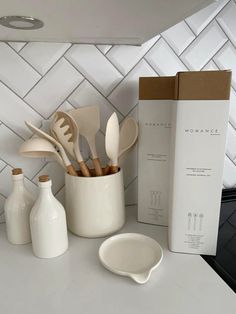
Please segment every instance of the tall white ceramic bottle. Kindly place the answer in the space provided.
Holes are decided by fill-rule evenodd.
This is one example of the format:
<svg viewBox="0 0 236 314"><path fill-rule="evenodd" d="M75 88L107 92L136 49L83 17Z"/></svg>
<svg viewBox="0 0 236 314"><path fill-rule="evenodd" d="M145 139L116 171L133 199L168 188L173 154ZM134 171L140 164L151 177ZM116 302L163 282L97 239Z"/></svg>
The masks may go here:
<svg viewBox="0 0 236 314"><path fill-rule="evenodd" d="M6 222L7 237L10 243L15 244L23 244L30 243L31 241L30 227L29 220L30 212L32 208L34 203L34 199L32 197L30 193L26 188L24 184L24 176L21 168L16 168L12 170L13 188L12 192L7 199L4 206Z"/></svg>
<svg viewBox="0 0 236 314"><path fill-rule="evenodd" d="M53 195L51 189L52 182L47 175L39 176L39 189L40 187L39 195L32 209L30 216L30 225L32 241L33 251L36 256L42 258L50 258L58 256L62 254L67 250L68 246L68 241L66 219L64 207L61 204Z"/></svg>

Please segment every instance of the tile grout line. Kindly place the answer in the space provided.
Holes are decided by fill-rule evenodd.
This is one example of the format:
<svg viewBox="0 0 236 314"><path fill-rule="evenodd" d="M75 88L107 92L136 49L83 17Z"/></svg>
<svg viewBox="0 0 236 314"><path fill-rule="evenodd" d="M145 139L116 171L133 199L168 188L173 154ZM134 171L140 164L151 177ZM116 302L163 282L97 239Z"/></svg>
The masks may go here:
<svg viewBox="0 0 236 314"><path fill-rule="evenodd" d="M200 36L200 35L209 25L211 23L215 20L216 20L217 17L225 8L231 1L232 0L228 0L226 4L220 9L218 13L214 15L214 16L201 31L197 34L194 32L192 28L187 21L187 18L183 20L187 23L187 24L191 30L195 35L196 37ZM204 8L203 9L204 11Z"/></svg>
<svg viewBox="0 0 236 314"><path fill-rule="evenodd" d="M22 140L25 141L25 140L26 139L19 134L15 132L17 131L15 131L10 127L3 122L2 121L2 125L3 125L12 132L18 137ZM2 160L5 162L3 159ZM1 125L0 127L1 129Z"/></svg>
<svg viewBox="0 0 236 314"><path fill-rule="evenodd" d="M156 71L154 72L158 75L156 76L162 76L160 74L153 66L149 61L149 59L148 61L145 57L144 60L149 66L150 66L153 71Z"/></svg>
<svg viewBox="0 0 236 314"><path fill-rule="evenodd" d="M107 97L109 96L104 96L94 84L86 77L85 76L85 80L89 82L100 95L107 100L107 101L115 111L119 112L119 113L123 118L124 116L110 101ZM73 64L72 62L65 57L66 59L78 72L79 73L82 75L82 74Z"/></svg>
<svg viewBox="0 0 236 314"><path fill-rule="evenodd" d="M42 77L42 73L41 75L38 70L31 64L20 55L14 48L10 46L8 42L5 42L8 47L21 59L30 66L30 68L34 70L39 76L40 74L40 78Z"/></svg>
<svg viewBox="0 0 236 314"><path fill-rule="evenodd" d="M66 100L70 105L71 103L67 100L75 91L85 80L84 76L82 80L74 89L73 87L73 89L69 94L60 104L47 119L47 120L51 119L54 114L54 113L59 109L60 105L61 107Z"/></svg>
<svg viewBox="0 0 236 314"><path fill-rule="evenodd" d="M8 164L4 161L1 159L5 164L5 166L1 169L0 174L4 171L5 168L7 168ZM0 194L1 196L1 191Z"/></svg>
<svg viewBox="0 0 236 314"><path fill-rule="evenodd" d="M166 39L162 37L163 40L172 51L180 62L185 66L188 71L191 71L191 69L189 69L189 68L185 63L178 55L170 45Z"/></svg>
<svg viewBox="0 0 236 314"><path fill-rule="evenodd" d="M54 193L55 196L60 193L65 186L65 184L62 184L64 185L60 188L59 189L56 193Z"/></svg>
<svg viewBox="0 0 236 314"><path fill-rule="evenodd" d="M235 49L236 51L236 47L234 43L232 42L227 33L221 25L217 19L216 22L219 27L224 34L228 39L228 40Z"/></svg>
<svg viewBox="0 0 236 314"><path fill-rule="evenodd" d="M32 180L36 180L35 179L40 172L45 168L45 165L46 167L49 163L47 160L44 165L43 163L43 166L35 173L31 179L31 183L32 181L35 185L36 183ZM45 157L43 158L37 158L40 159L45 159Z"/></svg>
<svg viewBox="0 0 236 314"><path fill-rule="evenodd" d="M229 43L229 40L227 36L227 39L223 45L214 53L211 57L200 69L201 72L203 68L212 60L216 63L217 67L219 68L219 67L215 61L214 59L219 52Z"/></svg>
<svg viewBox="0 0 236 314"><path fill-rule="evenodd" d="M134 69L142 60L145 60L146 61L145 57L150 50L156 45L159 40L160 40L161 36L157 39L157 40L152 47L151 46L149 50L148 48L148 50L143 56L127 73L124 77L111 91L106 97L108 98L113 92L125 79ZM157 37L159 35L158 33ZM156 70L155 73L157 73Z"/></svg>
<svg viewBox="0 0 236 314"><path fill-rule="evenodd" d="M3 158L2 157L1 155L1 160L5 163L6 163L7 166L5 168L8 166L9 166L9 167L14 169L15 168L12 164L8 162ZM30 181L31 183L35 185L35 183L31 181L30 177L28 176L24 173L24 177Z"/></svg>
<svg viewBox="0 0 236 314"><path fill-rule="evenodd" d="M138 179L138 176L134 176L136 177L134 178L124 187L125 189L126 191L128 187L133 183L134 183L135 180Z"/></svg>
<svg viewBox="0 0 236 314"><path fill-rule="evenodd" d="M95 44L95 47L102 56L116 69L123 78L124 76L124 74L120 71L118 67L109 60L107 56L102 53L97 47Z"/></svg>
<svg viewBox="0 0 236 314"><path fill-rule="evenodd" d="M45 119L45 117L33 107L23 98L18 95L15 91L4 82L0 79L0 82L8 89L19 99L22 101L23 101L24 104L29 106L34 112L38 114L41 118Z"/></svg>
<svg viewBox="0 0 236 314"><path fill-rule="evenodd" d="M26 47L29 42L25 42L24 46L20 48L17 52L18 55L25 47Z"/></svg>
<svg viewBox="0 0 236 314"><path fill-rule="evenodd" d="M159 37L147 51L143 55L135 64L126 74L121 73L119 69L119 71L124 78L127 77L127 76L135 67L144 57L154 46L158 41L161 38ZM116 68L118 67L108 58L107 54L105 54L105 58L107 59L109 63ZM159 33L158 35L154 36L155 37L159 35L160 37ZM107 97L109 96L111 92L110 92ZM112 48L116 46L115 44ZM116 45L119 46L123 46L121 45ZM118 84L119 85L121 82L118 83ZM111 49L107 52L108 53ZM151 37L150 41L152 39Z"/></svg>
<svg viewBox="0 0 236 314"><path fill-rule="evenodd" d="M36 86L37 85L43 80L50 71L52 69L61 61L63 57L62 57L60 58L59 58L49 70L42 76L41 77L36 84L33 85L35 86L31 86L33 87L29 89L27 93L23 96L24 101L25 99Z"/></svg>

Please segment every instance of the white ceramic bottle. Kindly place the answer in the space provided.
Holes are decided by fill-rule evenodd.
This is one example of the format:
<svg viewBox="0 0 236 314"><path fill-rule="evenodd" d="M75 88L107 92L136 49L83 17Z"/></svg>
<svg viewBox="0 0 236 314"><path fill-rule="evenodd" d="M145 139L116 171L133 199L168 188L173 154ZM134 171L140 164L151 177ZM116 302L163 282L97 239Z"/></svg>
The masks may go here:
<svg viewBox="0 0 236 314"><path fill-rule="evenodd" d="M30 227L29 220L30 212L34 204L34 200L30 194L25 187L24 182L24 176L21 168L16 168L12 170L13 189L6 201L4 207L5 212L6 224L7 237L10 243L15 244L23 244L30 243L31 241Z"/></svg>
<svg viewBox="0 0 236 314"><path fill-rule="evenodd" d="M67 250L68 246L68 241L66 219L64 207L61 204L53 195L51 189L52 182L47 175L39 176L39 186L40 190L39 195L32 209L30 216L30 224L32 241L33 251L36 256L42 258L50 258L58 256L62 254Z"/></svg>

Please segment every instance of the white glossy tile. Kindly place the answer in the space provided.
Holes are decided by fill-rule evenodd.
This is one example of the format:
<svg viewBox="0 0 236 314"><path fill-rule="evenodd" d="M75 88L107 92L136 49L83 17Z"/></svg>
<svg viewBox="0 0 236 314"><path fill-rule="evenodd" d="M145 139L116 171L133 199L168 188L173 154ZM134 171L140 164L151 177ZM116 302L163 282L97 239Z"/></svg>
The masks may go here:
<svg viewBox="0 0 236 314"><path fill-rule="evenodd" d="M217 65L221 69L231 69L232 71L232 85L236 90L236 50L230 42L229 42L220 50L214 58L214 60Z"/></svg>
<svg viewBox="0 0 236 314"><path fill-rule="evenodd" d="M39 176L47 174L50 178L52 181L52 190L53 194L55 194L63 187L65 179L65 172L64 170L58 163L54 162L49 162L42 168L40 172L38 172L36 177L34 177L33 182L36 184L38 184L38 180Z"/></svg>
<svg viewBox="0 0 236 314"><path fill-rule="evenodd" d="M20 51L20 55L30 63L41 75L45 75L45 74L57 61L65 52L71 45L70 43L59 43L39 42L30 42Z"/></svg>
<svg viewBox="0 0 236 314"><path fill-rule="evenodd" d="M219 69L215 63L213 63L215 62L211 60L211 61L206 64L202 69L202 70L206 71L210 71L219 70Z"/></svg>
<svg viewBox="0 0 236 314"><path fill-rule="evenodd" d="M103 96L86 80L73 92L73 93L68 99L68 100L73 106L78 108L79 107L95 105L99 106L100 110L100 119L101 127L100 127L103 132L105 132L107 120L114 111L116 111L119 120L123 119L122 118L121 114L111 105L107 99Z"/></svg>
<svg viewBox="0 0 236 314"><path fill-rule="evenodd" d="M146 60L141 60L135 67L125 78L119 85L111 94L108 98L112 103L123 115L127 115L130 110L137 104L138 100L139 77L152 76L157 76L156 72L144 61Z"/></svg>
<svg viewBox="0 0 236 314"><path fill-rule="evenodd" d="M229 120L236 129L236 93L231 87L230 100L230 107L229 116Z"/></svg>
<svg viewBox="0 0 236 314"><path fill-rule="evenodd" d="M121 72L123 75L127 75L127 74L141 59L146 53L155 43L159 38L160 37L159 35L155 37L144 43L143 45L139 46L115 45L112 49L110 49L106 56Z"/></svg>
<svg viewBox="0 0 236 314"><path fill-rule="evenodd" d="M208 25L219 12L229 1L230 0L220 0L215 2L203 9L186 19L187 22L195 33L197 35Z"/></svg>
<svg viewBox="0 0 236 314"><path fill-rule="evenodd" d="M56 110L59 105L63 103L70 94L83 79L83 78L69 62L63 58L42 78L42 79L32 91L26 96L25 100L34 108L39 112L46 118L47 118Z"/></svg>
<svg viewBox="0 0 236 314"><path fill-rule="evenodd" d="M65 209L65 187L63 187L55 196L57 199L64 207Z"/></svg>
<svg viewBox="0 0 236 314"><path fill-rule="evenodd" d="M236 157L236 130L230 125L228 125L227 137L226 148L226 153L228 157L232 160L234 160Z"/></svg>
<svg viewBox="0 0 236 314"><path fill-rule="evenodd" d="M223 10L219 15L217 18L217 19L219 23L226 33L229 38L233 43L235 46L236 44L236 3L233 1L231 1Z"/></svg>
<svg viewBox="0 0 236 314"><path fill-rule="evenodd" d="M13 185L12 182L12 177L11 173L12 171L12 167L8 166L0 173L0 194L4 196L4 197L8 197L10 194L12 190ZM36 197L38 192L38 189L36 185L27 178L25 176L24 181L25 185L27 189L31 192L34 197Z"/></svg>
<svg viewBox="0 0 236 314"><path fill-rule="evenodd" d="M5 221L4 212L4 206L6 198L4 197L0 194L0 223L4 222Z"/></svg>
<svg viewBox="0 0 236 314"><path fill-rule="evenodd" d="M181 57L182 61L186 64L189 69L194 70L200 70L214 55L225 43L227 40L227 38L215 21L210 24L184 52Z"/></svg>
<svg viewBox="0 0 236 314"><path fill-rule="evenodd" d="M104 96L108 95L111 91L120 81L123 77L114 67L107 59L95 46L91 45L74 45L66 54L66 58L86 77L88 81L95 85L98 89Z"/></svg>
<svg viewBox="0 0 236 314"><path fill-rule="evenodd" d="M0 45L0 80L16 92L19 96L23 97L36 83L40 79L40 75L29 65L12 49L5 43L1 42Z"/></svg>
<svg viewBox="0 0 236 314"><path fill-rule="evenodd" d="M126 205L130 205L137 204L138 202L138 178L136 178L125 190L125 201ZM129 210L128 207L127 210Z"/></svg>
<svg viewBox="0 0 236 314"><path fill-rule="evenodd" d="M4 125L0 125L0 159L1 159L5 162L6 162L13 167L22 168L24 172L28 178L32 178L42 167L44 163L44 160L23 157L18 153L20 146L23 142L24 141L20 138L8 128Z"/></svg>
<svg viewBox="0 0 236 314"><path fill-rule="evenodd" d="M105 55L112 47L112 45L96 45L97 48Z"/></svg>
<svg viewBox="0 0 236 314"><path fill-rule="evenodd" d="M6 167L7 164L2 160L0 158L0 173L2 171L4 167Z"/></svg>
<svg viewBox="0 0 236 314"><path fill-rule="evenodd" d="M18 52L25 46L26 42L8 42L9 45L17 52Z"/></svg>
<svg viewBox="0 0 236 314"><path fill-rule="evenodd" d="M226 188L234 187L236 184L236 167L234 163L226 156L225 159L224 168L223 183Z"/></svg>
<svg viewBox="0 0 236 314"><path fill-rule="evenodd" d="M18 134L22 137L26 139L32 134L25 125L24 121L30 121L38 126L42 118L38 113L29 106L19 97L4 85L0 81L0 105L0 113L1 121Z"/></svg>
<svg viewBox="0 0 236 314"><path fill-rule="evenodd" d="M65 101L62 105L58 107L57 111L66 111L66 112L75 108L67 101Z"/></svg>
<svg viewBox="0 0 236 314"><path fill-rule="evenodd" d="M138 174L138 158L137 145L135 145L135 147L124 156L120 160L120 166L122 167L124 175L124 184L126 188L137 176Z"/></svg>
<svg viewBox="0 0 236 314"><path fill-rule="evenodd" d="M189 27L184 21L180 22L169 29L162 33L162 35L169 44L175 51L178 55L182 53L185 48L195 39L195 35L194 34Z"/></svg>
<svg viewBox="0 0 236 314"><path fill-rule="evenodd" d="M183 71L187 70L185 66L182 62L164 40L164 39L161 38L147 54L145 58L152 66L157 72L160 75L168 76L169 75L174 75L179 71Z"/></svg>

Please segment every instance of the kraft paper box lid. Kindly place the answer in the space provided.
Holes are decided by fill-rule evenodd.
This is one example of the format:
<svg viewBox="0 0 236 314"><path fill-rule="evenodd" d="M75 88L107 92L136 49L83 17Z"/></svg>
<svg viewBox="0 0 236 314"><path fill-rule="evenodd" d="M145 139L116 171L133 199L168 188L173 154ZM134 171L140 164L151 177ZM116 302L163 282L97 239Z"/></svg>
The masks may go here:
<svg viewBox="0 0 236 314"><path fill-rule="evenodd" d="M231 72L230 70L225 70L223 71L203 71L177 72L175 80L175 92L174 99L181 100L227 100L230 98Z"/></svg>
<svg viewBox="0 0 236 314"><path fill-rule="evenodd" d="M139 99L141 100L170 99L174 99L175 83L175 76L170 76L168 77L140 77L139 82Z"/></svg>

